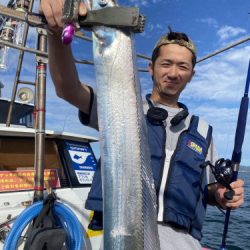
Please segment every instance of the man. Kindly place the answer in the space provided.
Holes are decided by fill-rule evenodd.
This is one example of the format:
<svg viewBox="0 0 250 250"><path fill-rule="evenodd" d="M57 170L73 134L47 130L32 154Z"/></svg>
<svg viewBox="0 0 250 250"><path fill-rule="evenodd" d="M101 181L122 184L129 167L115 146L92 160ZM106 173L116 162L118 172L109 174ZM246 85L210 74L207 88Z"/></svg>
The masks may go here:
<svg viewBox="0 0 250 250"><path fill-rule="evenodd" d="M196 52L194 44L185 34L171 31L159 39L152 53L152 61L149 65L149 69L153 82L152 94L147 96L148 103L146 108L152 166L157 194L158 214L158 228L160 239L161 249L200 249L201 230L205 215L206 204L216 205L224 209L228 207L233 209L237 208L243 203L244 197L243 181L239 180L230 184L235 192L232 200L225 200L224 195L226 188L215 182L209 170L200 167L205 160L216 161L216 155L212 139L212 128L197 117L189 114L186 106L178 102L179 96L195 73L194 68L196 61ZM61 1L49 0L41 0L41 8L48 22L49 63L51 75L55 85L57 94L78 108L80 120L84 124L98 129L96 106L96 96L92 88L80 82L74 62L70 47L62 45L60 37L63 25L61 20L62 5ZM95 176L86 206L88 208L99 212L97 217L101 215L102 206L100 178L100 168ZM85 6L80 4L78 13L85 16L86 12Z"/></svg>

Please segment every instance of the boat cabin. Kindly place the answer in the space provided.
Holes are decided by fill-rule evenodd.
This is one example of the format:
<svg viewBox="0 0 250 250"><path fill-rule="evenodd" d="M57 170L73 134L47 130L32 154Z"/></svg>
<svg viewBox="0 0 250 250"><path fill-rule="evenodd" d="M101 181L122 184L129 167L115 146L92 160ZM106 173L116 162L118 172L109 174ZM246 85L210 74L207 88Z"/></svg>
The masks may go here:
<svg viewBox="0 0 250 250"><path fill-rule="evenodd" d="M1 245L4 241L12 223L19 214L23 210L33 202L34 170L35 135L36 131L32 126L33 122L33 105L15 102L13 112L13 117L11 126L7 127L4 123L6 120L7 112L10 102L4 99L0 99L0 180L0 250ZM98 249L100 245L102 231L95 232L87 229L89 222L93 213L85 209L85 204L91 185L94 173L96 169L97 161L91 146L91 144L97 142L97 138L64 132L58 132L47 130L45 131L44 182L44 196L53 190L58 198L72 209L80 221L86 234L85 239L88 245L93 249Z"/></svg>

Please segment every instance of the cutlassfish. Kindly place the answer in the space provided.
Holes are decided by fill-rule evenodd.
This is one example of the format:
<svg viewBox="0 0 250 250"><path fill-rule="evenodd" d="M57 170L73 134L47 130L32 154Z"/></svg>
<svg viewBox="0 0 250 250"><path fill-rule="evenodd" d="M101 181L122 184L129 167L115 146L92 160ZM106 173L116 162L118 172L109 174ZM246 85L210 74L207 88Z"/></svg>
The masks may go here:
<svg viewBox="0 0 250 250"><path fill-rule="evenodd" d="M135 62L135 57L133 31L128 28L121 29L102 26L95 26L92 28L93 40L93 53L96 76L97 94L98 120L100 136L100 144L103 191L104 231L104 237L103 242L105 250L117 250L121 249L128 250L160 250L157 226L157 215L156 196L150 160L150 154L148 145L147 128L143 109L140 85ZM108 7L114 7L118 5L117 1L111 0L90 0L85 2L89 10L97 10Z"/></svg>

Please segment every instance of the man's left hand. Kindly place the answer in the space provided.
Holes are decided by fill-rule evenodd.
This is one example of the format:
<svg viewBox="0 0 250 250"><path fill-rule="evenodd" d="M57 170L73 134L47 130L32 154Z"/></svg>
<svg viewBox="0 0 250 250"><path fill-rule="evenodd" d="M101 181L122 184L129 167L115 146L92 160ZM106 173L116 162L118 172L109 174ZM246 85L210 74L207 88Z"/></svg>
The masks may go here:
<svg viewBox="0 0 250 250"><path fill-rule="evenodd" d="M232 199L233 200L228 200L224 197L224 193L227 191L228 191L225 187L220 184L217 183L214 195L216 201L219 205L221 207L224 209L228 208L233 209L235 209L239 207L243 204L244 200L244 182L242 179L238 179L238 180L231 183L230 185L234 191L235 193Z"/></svg>

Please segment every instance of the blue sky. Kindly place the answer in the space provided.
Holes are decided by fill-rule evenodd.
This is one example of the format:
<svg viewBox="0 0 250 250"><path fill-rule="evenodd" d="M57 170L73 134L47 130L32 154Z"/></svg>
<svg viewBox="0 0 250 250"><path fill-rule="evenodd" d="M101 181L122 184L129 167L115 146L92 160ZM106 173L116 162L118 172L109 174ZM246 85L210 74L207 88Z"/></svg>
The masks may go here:
<svg viewBox="0 0 250 250"><path fill-rule="evenodd" d="M144 34L136 35L136 52L150 56L153 47L159 36L165 33L170 25L174 31L186 32L196 44L199 58L241 39L249 36L250 24L250 2L245 0L159 0L125 0L119 1L120 5L131 6L138 6L141 12L147 16L147 20ZM230 50L198 64L196 68L196 73L192 80L182 94L181 99L189 108L190 112L199 115L211 124L214 129L214 137L220 157L231 158L239 106L243 94L250 54L250 43L249 41ZM67 131L95 136L99 136L97 132L80 124L77 117L77 109L57 97L48 73L47 84L47 105L46 128L61 131ZM5 86L2 93L6 97L10 97L16 68L18 52L10 49L9 67L6 72L0 71L0 77ZM76 59L92 59L91 44L75 38L73 45L74 54ZM35 71L35 59L33 55L25 54L21 76L22 80L34 81ZM95 83L93 66L78 65L80 79L94 87ZM248 121L243 147L242 164L250 166L250 126ZM147 73L140 73L140 77L143 94L150 92L152 87L151 79ZM35 34L35 29L30 29L27 46L34 48L36 43ZM147 67L147 61L138 58L138 67ZM1 4L7 4L7 0L1 0ZM95 151L98 152L97 145Z"/></svg>

